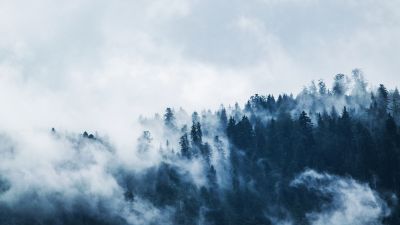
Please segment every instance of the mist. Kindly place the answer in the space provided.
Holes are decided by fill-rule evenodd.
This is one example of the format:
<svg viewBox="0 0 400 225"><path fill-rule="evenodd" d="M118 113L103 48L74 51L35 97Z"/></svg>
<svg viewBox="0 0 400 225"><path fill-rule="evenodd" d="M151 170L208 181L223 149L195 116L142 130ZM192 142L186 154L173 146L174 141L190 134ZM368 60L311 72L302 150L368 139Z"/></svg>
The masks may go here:
<svg viewBox="0 0 400 225"><path fill-rule="evenodd" d="M367 160L377 154L377 159L389 163L386 154L390 157L391 147L385 144L389 139L369 133L369 129L378 129L383 135L394 138L397 133L388 124L384 129L380 123L398 125L400 113L398 105L400 100L397 89L388 91L382 84L378 89L366 82L361 70L353 70L351 77L340 74L336 75L330 89L321 79L317 87L314 81L297 95L279 95L276 101L274 96L253 95L243 106L220 106L216 109L190 113L182 109L167 108L164 113L151 116L142 116L128 126L117 127L122 118L112 118L93 127L99 129L94 131L81 129L82 124L61 129L56 126L43 129L41 123L25 128L23 123L27 118L22 117L20 122L11 128L4 126L1 138L0 189L1 223L27 224L236 224L248 223L277 224L385 224L384 221L394 221L397 209L397 190L391 182L392 176L385 177L388 171ZM332 155L329 141L324 138L324 132L333 132L338 143L347 144L345 137L352 137L351 153L335 150L338 156L344 154L342 158ZM377 146L382 143L383 153L375 152L364 138L371 134ZM293 136L286 130L288 126L293 128ZM332 122L337 129L329 130ZM348 156L353 160L349 165ZM100 119L95 114L92 119ZM389 171L393 171L394 167L388 167Z"/></svg>
<svg viewBox="0 0 400 225"><path fill-rule="evenodd" d="M400 99L397 74L400 69L395 57L400 52L399 2L291 0L218 1L176 0L147 2L142 0L110 2L102 0L96 1L5 0L0 2L0 206L0 224L200 224L399 224L400 164Z"/></svg>

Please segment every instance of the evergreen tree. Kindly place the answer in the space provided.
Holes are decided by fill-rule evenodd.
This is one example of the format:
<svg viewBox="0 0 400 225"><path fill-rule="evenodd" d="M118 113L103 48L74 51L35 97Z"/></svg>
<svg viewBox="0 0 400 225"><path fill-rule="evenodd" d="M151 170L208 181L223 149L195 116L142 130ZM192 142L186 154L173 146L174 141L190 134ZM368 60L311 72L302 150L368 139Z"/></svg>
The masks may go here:
<svg viewBox="0 0 400 225"><path fill-rule="evenodd" d="M254 149L254 132L249 120L247 116L243 116L241 121L235 126L234 130L235 130L234 134L234 138L233 140L237 147L238 147L245 150L250 150Z"/></svg>
<svg viewBox="0 0 400 225"><path fill-rule="evenodd" d="M301 133L303 133L307 135L311 136L312 132L313 125L310 118L305 111L302 111L300 115L298 120L299 128L301 129Z"/></svg>
<svg viewBox="0 0 400 225"><path fill-rule="evenodd" d="M346 82L346 76L343 74L337 74L334 78L334 82L333 87L332 89L335 96L339 97L345 95L346 92L348 88Z"/></svg>
<svg viewBox="0 0 400 225"><path fill-rule="evenodd" d="M221 127L223 131L226 129L228 122L226 111L226 110L223 106L222 109L220 111L219 122L220 120Z"/></svg>
<svg viewBox="0 0 400 225"><path fill-rule="evenodd" d="M400 178L399 174L400 170L399 161L399 156L400 148L399 150L400 137L397 130L397 127L393 118L391 115L388 115L385 126L385 130L383 134L383 145L382 143L383 150L380 164L381 170L380 176L383 181L383 185L387 188L392 188L399 192L400 190L399 184Z"/></svg>
<svg viewBox="0 0 400 225"><path fill-rule="evenodd" d="M325 96L327 93L327 89L326 85L323 80L319 80L318 83L318 92L320 96Z"/></svg>
<svg viewBox="0 0 400 225"><path fill-rule="evenodd" d="M174 113L172 109L170 108L166 108L166 110L164 116L164 123L167 128L174 129L176 128L176 121Z"/></svg>
<svg viewBox="0 0 400 225"><path fill-rule="evenodd" d="M310 159L314 153L314 147L315 143L313 135L313 125L310 118L303 110L299 116L297 122L295 138L294 140L296 143L294 151L293 158L291 158L291 161L293 168L292 170L297 172L303 169L307 165L311 167L314 165L310 163Z"/></svg>
<svg viewBox="0 0 400 225"><path fill-rule="evenodd" d="M197 112L193 112L192 115L192 123L199 123L200 122L200 118Z"/></svg>
<svg viewBox="0 0 400 225"><path fill-rule="evenodd" d="M230 137L231 141L234 137L235 135L235 128L236 122L234 118L232 117L230 117L228 123L226 132L229 139Z"/></svg>
<svg viewBox="0 0 400 225"><path fill-rule="evenodd" d="M380 84L379 88L378 89L377 100L377 104L378 114L380 117L385 116L386 116L387 111L388 107L389 100L388 97L388 92L386 88L383 84Z"/></svg>
<svg viewBox="0 0 400 225"><path fill-rule="evenodd" d="M254 132L256 144L257 153L258 157L261 157L266 156L267 152L267 146L266 133L266 129L259 120L255 124Z"/></svg>
<svg viewBox="0 0 400 225"><path fill-rule="evenodd" d="M270 113L274 113L276 110L276 103L275 99L273 95L268 95L267 97L266 104L266 108Z"/></svg>
<svg viewBox="0 0 400 225"><path fill-rule="evenodd" d="M393 92L391 96L391 102L390 107L392 115L394 119L397 123L398 124L400 124L400 95L398 89L396 88Z"/></svg>
<svg viewBox="0 0 400 225"><path fill-rule="evenodd" d="M351 172L351 169L354 169L354 165L352 163L354 159L353 148L353 141L352 122L349 114L346 107L344 107L342 113L341 117L338 119L337 124L336 139L338 154L339 159L337 159L337 162L344 162L344 166L340 167L342 168L337 168L339 173L345 173L346 170Z"/></svg>
<svg viewBox="0 0 400 225"><path fill-rule="evenodd" d="M191 129L191 137L193 145L197 146L201 146L202 142L202 133L201 126L199 122L193 122Z"/></svg>
<svg viewBox="0 0 400 225"><path fill-rule="evenodd" d="M191 159L192 157L192 155L190 149L188 137L187 133L184 133L180 138L179 145L180 143L181 151L181 156L186 158L187 159Z"/></svg>

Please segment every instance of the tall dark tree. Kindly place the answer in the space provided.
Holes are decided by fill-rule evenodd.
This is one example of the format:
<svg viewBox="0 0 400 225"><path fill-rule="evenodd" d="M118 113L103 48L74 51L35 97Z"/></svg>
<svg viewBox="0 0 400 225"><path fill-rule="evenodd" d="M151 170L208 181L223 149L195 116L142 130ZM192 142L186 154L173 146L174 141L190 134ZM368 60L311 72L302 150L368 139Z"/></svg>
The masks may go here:
<svg viewBox="0 0 400 225"><path fill-rule="evenodd" d="M201 124L199 122L195 122L192 124L191 131L191 136L192 142L194 145L199 146L202 144L202 135Z"/></svg>
<svg viewBox="0 0 400 225"><path fill-rule="evenodd" d="M235 135L235 128L236 122L234 118L232 117L230 117L228 123L226 131L228 138L230 138L232 141L232 137L233 139Z"/></svg>
<svg viewBox="0 0 400 225"><path fill-rule="evenodd" d="M267 149L267 140L266 136L267 134L267 130L265 126L259 121L257 121L255 125L254 132L256 144L257 151L257 155L260 157L266 156L268 150Z"/></svg>
<svg viewBox="0 0 400 225"><path fill-rule="evenodd" d="M380 177L381 177L383 181L383 185L387 188L393 188L397 191L400 191L399 183L400 179L400 174L399 176L400 170L399 158L400 146L400 136L398 132L396 124L392 116L388 115L385 126L385 130L383 134L382 152L380 165L381 171Z"/></svg>
<svg viewBox="0 0 400 225"><path fill-rule="evenodd" d="M296 121L296 125L295 129L296 129L294 140L298 143L294 146L294 150L293 155L291 159L291 163L293 164L293 171L299 171L305 168L306 164L311 167L314 166L310 161L314 153L314 147L315 143L313 135L313 125L309 116L303 110L299 116L298 120Z"/></svg>
<svg viewBox="0 0 400 225"><path fill-rule="evenodd" d="M338 119L337 124L337 130L336 139L338 155L339 159L338 158L337 162L344 162L347 167L343 166L340 168L338 168L338 172L343 173L345 173L346 170L351 171L349 170L354 169L354 165L352 163L355 157L352 150L353 148L353 144L354 138L353 140L352 122L348 111L346 107L344 107L342 113L341 117Z"/></svg>
<svg viewBox="0 0 400 225"><path fill-rule="evenodd" d="M391 95L390 106L390 110L393 117L397 124L400 124L400 95L398 89L396 88Z"/></svg>
<svg viewBox="0 0 400 225"><path fill-rule="evenodd" d="M381 118L382 117L386 116L388 107L389 99L389 95L386 87L382 84L381 83L378 89L377 97L376 102L377 100L377 106L378 114Z"/></svg>
<svg viewBox="0 0 400 225"><path fill-rule="evenodd" d="M219 120L221 125L220 125L223 131L226 129L228 122L228 120L226 110L223 106L222 109L220 111Z"/></svg>
<svg viewBox="0 0 400 225"><path fill-rule="evenodd" d="M179 145L180 143L181 151L181 156L186 158L191 160L192 156L190 149L190 144L189 142L187 133L184 133L180 138Z"/></svg>
<svg viewBox="0 0 400 225"><path fill-rule="evenodd" d="M245 150L253 150L254 148L254 137L255 137L253 129L248 117L244 116L243 116L241 121L235 126L234 131L234 138L233 140L237 147L242 149Z"/></svg>
<svg viewBox="0 0 400 225"><path fill-rule="evenodd" d="M268 95L267 97L266 104L266 108L270 113L274 113L276 110L276 103L275 99L273 95Z"/></svg>

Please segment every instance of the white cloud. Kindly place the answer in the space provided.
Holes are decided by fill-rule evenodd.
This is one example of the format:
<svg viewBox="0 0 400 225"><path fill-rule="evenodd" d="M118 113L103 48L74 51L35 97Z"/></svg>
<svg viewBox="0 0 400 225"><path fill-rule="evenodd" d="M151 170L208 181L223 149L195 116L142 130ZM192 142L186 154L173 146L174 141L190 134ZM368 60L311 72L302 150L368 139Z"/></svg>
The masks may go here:
<svg viewBox="0 0 400 225"><path fill-rule="evenodd" d="M69 130L95 130L109 134L118 144L128 148L133 145L132 137L136 137L134 121L141 114L147 115L162 111L166 106L181 107L189 109L216 108L220 103L232 104L236 101L243 103L248 96L257 92L261 94L288 92L297 92L312 79L324 78L328 79L337 72L349 72L356 67L363 69L368 79L375 83L382 82L392 87L397 79L397 72L400 68L395 56L400 49L398 41L400 34L397 11L399 4L394 2L352 1L203 1L192 0L148 1L54 1L42 0L34 2L19 0L17 1L0 1L0 100L5 106L0 112L0 125L3 130L19 132L34 132L52 127Z"/></svg>
<svg viewBox="0 0 400 225"><path fill-rule="evenodd" d="M332 199L330 203L323 206L320 211L310 212L307 216L312 225L352 225L375 224L381 224L383 218L389 215L390 211L385 201L380 197L378 193L373 190L366 184L360 183L350 178L344 178L324 173L318 173L312 170L307 170L298 176L292 183L293 186L304 186L310 190L328 198Z"/></svg>

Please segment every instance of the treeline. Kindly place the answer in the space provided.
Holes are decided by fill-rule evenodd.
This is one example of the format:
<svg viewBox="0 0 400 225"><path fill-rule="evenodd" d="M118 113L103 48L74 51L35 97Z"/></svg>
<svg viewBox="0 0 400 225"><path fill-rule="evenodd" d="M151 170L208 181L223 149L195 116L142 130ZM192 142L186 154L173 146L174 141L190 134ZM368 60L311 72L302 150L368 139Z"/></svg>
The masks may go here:
<svg viewBox="0 0 400 225"><path fill-rule="evenodd" d="M291 94L271 95L253 95L242 107L237 104L213 112L209 110L187 114L184 110L168 108L162 116L157 115L153 118L140 118L145 130L138 139L136 148L132 152L138 165L126 165L116 156L118 151L107 138L85 132L80 135L67 135L52 129L51 133L54 138L71 147L70 158L53 165L56 172L66 176L66 180L80 176L88 171L95 171L94 175L105 176L112 188L97 194L86 189L85 181L80 179L78 183L71 187L75 197L64 196L62 192L29 188L24 192L24 196L12 205L0 201L0 224L139 224L216 225L311 224L310 212L331 212L337 210L339 215L347 217L339 207L364 207L352 210L344 209L355 213L375 213L372 217L366 214L368 224L400 224L400 209L396 199L400 194L400 95L398 90L389 90L383 85L370 89L359 70L354 70L351 78L341 74L335 75L331 89L322 81L313 82L296 96ZM351 189L349 205L332 204L338 196L333 188L325 195L305 185L292 185L295 178L309 169L319 172L316 176L326 173L333 174L329 179L314 179L328 184L314 184L329 186L337 177L354 179L368 187L357 185L365 191L360 194ZM13 184L5 174L0 174L0 198L14 189ZM369 187L379 193L391 210L389 217L380 209L387 206L375 198L374 193L368 192ZM366 207L372 210L365 212L359 212ZM94 187L103 185L96 180ZM349 183L344 182L341 187L345 188ZM363 200L363 193L370 196Z"/></svg>
<svg viewBox="0 0 400 225"><path fill-rule="evenodd" d="M272 95L255 95L251 97L242 110L237 103L234 107L223 108L214 113L207 111L192 114L191 124L185 124L176 119L173 109L167 108L163 120L166 137L179 136L179 149L166 146L159 148L164 155L164 159L160 166L153 169L143 177L134 179L136 184L130 183L127 196L144 195L160 208L171 207L177 210L174 214L174 224L197 224L199 220L206 224L270 224L276 219L292 218L295 224L307 224L306 212L320 209L322 203L330 200L316 195L307 190L290 186L290 181L298 174L307 169L347 176L366 183L384 195L393 211L390 217L384 219L386 224L400 224L399 209L391 194L400 195L400 95L397 89L389 91L382 84L376 89L368 90L367 85L360 71L355 70L351 79L342 74L336 75L331 89L322 81L312 83L297 96L283 94L276 97ZM179 160L202 162L206 183L199 187L193 177L174 162ZM150 132L146 131L139 142L150 144ZM145 182L137 182L137 179L145 179Z"/></svg>

